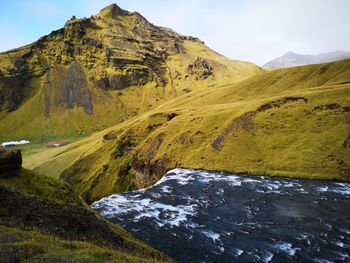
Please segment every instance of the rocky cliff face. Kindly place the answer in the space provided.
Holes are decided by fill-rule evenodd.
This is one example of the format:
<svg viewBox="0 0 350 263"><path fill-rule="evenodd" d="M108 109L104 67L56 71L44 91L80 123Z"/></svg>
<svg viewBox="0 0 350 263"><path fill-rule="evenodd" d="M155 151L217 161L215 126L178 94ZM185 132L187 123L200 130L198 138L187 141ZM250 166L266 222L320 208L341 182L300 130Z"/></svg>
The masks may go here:
<svg viewBox="0 0 350 263"><path fill-rule="evenodd" d="M0 112L4 112L0 126L0 133L15 133L19 123L24 123L29 127L21 135L37 136L38 130L45 130L59 122L63 122L70 127L56 127L53 133L58 134L60 129L65 131L73 130L77 127L91 131L115 124L140 112L154 107L168 99L183 94L185 90L209 86L203 80L217 71L231 71L233 79L247 77L259 70L254 64L238 62L234 65L224 65L232 62L221 56L215 54L196 38L183 36L169 29L155 26L137 12L127 12L114 4L102 9L97 15L80 19L73 17L61 28L27 46L0 54ZM29 116L30 120L23 120L25 104L33 114ZM197 58L204 54L208 59ZM86 116L95 116L94 120ZM145 85L151 87L144 90ZM68 118L64 112L69 112ZM13 119L17 119L16 125Z"/></svg>

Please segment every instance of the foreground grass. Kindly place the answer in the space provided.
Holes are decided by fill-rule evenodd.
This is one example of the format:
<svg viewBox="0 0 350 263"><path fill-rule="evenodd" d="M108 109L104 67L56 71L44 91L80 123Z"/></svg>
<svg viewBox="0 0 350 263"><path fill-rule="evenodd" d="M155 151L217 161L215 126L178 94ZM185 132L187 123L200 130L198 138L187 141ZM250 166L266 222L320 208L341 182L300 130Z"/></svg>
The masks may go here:
<svg viewBox="0 0 350 263"><path fill-rule="evenodd" d="M166 262L161 260L143 258L142 256L138 256L130 253L130 251L117 250L110 247L104 247L98 246L92 243L79 241L66 241L53 236L43 234L37 231L25 231L14 228L0 226L0 262L45 262L49 263L70 262L82 262L86 263L109 262Z"/></svg>
<svg viewBox="0 0 350 263"><path fill-rule="evenodd" d="M0 262L62 262L66 259L73 260L72 262L169 262L170 258L136 239L129 233L120 227L104 220L94 211L82 201L70 187L61 181L37 174L31 171L23 169L10 177L0 175Z"/></svg>

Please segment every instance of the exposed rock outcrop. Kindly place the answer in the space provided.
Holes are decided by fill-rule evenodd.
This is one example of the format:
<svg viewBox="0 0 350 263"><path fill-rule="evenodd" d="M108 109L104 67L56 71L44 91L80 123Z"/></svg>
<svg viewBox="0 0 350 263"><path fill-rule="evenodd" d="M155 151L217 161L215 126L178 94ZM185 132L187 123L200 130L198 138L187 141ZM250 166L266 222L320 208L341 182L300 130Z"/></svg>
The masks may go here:
<svg viewBox="0 0 350 263"><path fill-rule="evenodd" d="M71 109L75 107L82 107L87 114L91 115L93 112L93 108L91 91L88 88L86 75L83 69L79 63L74 62L67 68L61 65L56 65L48 72L47 79L44 85L45 103L45 114L48 118L52 105L58 108L67 108Z"/></svg>
<svg viewBox="0 0 350 263"><path fill-rule="evenodd" d="M192 75L194 75L197 80L199 79L203 80L207 78L212 75L213 75L213 69L205 59L198 57L194 62L194 63L189 65L188 68L188 72Z"/></svg>

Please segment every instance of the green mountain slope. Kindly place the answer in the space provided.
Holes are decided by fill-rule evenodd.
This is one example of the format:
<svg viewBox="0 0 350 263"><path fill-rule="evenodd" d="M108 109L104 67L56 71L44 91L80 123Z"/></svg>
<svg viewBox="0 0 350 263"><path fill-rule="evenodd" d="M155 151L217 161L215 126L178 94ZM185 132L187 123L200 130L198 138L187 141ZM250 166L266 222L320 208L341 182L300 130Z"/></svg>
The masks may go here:
<svg viewBox="0 0 350 263"><path fill-rule="evenodd" d="M0 54L0 141L26 138L36 141L43 141L53 138L78 138L122 122L132 117L156 107L168 100L183 94L218 84L232 83L250 76L262 70L251 63L230 60L212 51L196 38L183 36L165 28L154 26L138 13L131 13L121 9L115 4L102 9L97 15L88 18L78 19L74 17L68 21L63 28L55 31L30 45Z"/></svg>
<svg viewBox="0 0 350 263"><path fill-rule="evenodd" d="M161 253L149 247L142 242L137 240L120 227L106 221L100 217L92 210L62 181L39 175L31 171L24 169L19 170L11 168L6 162L12 165L10 158L2 158L7 155L1 149L0 159L0 262L64 262L69 259L69 262L103 262L167 262L171 260Z"/></svg>
<svg viewBox="0 0 350 263"><path fill-rule="evenodd" d="M42 173L64 178L88 203L113 193L147 186L153 184L169 169L176 167L196 168L264 175L278 175L294 177L350 180L350 59L333 63L305 66L260 73L248 79L235 84L221 85L206 89L194 91L164 103L155 109L73 144L60 149L55 149L31 156L25 159L25 165Z"/></svg>

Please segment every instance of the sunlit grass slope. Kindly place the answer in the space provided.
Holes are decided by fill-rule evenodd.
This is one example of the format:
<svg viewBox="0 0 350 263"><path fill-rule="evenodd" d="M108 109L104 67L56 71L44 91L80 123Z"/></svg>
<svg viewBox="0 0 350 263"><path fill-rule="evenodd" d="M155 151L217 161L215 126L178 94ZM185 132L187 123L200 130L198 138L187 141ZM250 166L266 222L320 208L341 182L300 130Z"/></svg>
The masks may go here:
<svg viewBox="0 0 350 263"><path fill-rule="evenodd" d="M89 202L113 193L147 186L155 182L169 169L176 167L197 168L263 175L277 175L294 177L350 180L350 59L339 62L291 68L261 73L237 84L217 85L186 94L165 103L153 110L66 147L37 154L25 159L25 165L46 174L62 178L70 184Z"/></svg>

